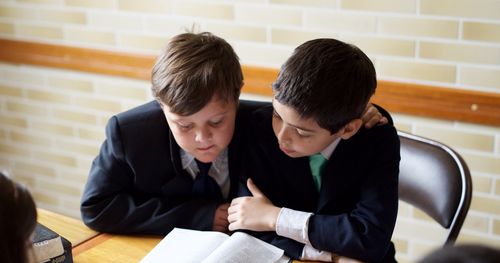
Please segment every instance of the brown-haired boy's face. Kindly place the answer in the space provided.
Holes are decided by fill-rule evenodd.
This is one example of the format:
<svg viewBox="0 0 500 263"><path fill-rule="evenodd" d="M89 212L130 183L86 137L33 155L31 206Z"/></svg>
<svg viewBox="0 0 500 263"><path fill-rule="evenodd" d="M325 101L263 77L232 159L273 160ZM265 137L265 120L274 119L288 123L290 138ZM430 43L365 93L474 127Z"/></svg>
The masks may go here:
<svg viewBox="0 0 500 263"><path fill-rule="evenodd" d="M235 101L226 101L219 99L215 95L208 104L198 112L188 116L183 116L170 112L169 107L165 105L162 107L168 123L175 139L181 148L193 156L200 161L205 162L213 162L223 150L227 148L233 136L237 106Z"/></svg>
<svg viewBox="0 0 500 263"><path fill-rule="evenodd" d="M289 156L293 158L303 157L313 155L319 153L332 143L335 140L340 137L339 133L332 134L327 130L319 126L315 120L311 118L301 118L299 114L292 108L281 103L276 100L273 100L273 107L274 109L272 123L274 132L278 140L280 149Z"/></svg>

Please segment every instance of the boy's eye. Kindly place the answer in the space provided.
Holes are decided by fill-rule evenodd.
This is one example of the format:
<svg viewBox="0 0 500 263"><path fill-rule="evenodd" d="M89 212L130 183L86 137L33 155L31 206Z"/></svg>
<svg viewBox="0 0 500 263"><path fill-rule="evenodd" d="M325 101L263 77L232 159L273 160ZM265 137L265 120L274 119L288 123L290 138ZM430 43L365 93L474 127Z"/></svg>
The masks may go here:
<svg viewBox="0 0 500 263"><path fill-rule="evenodd" d="M299 137L303 138L307 138L312 136L311 135L304 132L305 131L299 130L297 128L296 133L297 133Z"/></svg>
<svg viewBox="0 0 500 263"><path fill-rule="evenodd" d="M192 124L188 124L188 125L177 123L179 124L177 124L180 129L186 131L192 128L193 126Z"/></svg>
<svg viewBox="0 0 500 263"><path fill-rule="evenodd" d="M210 121L209 124L210 126L215 127L219 126L223 121L224 120L219 120L215 121Z"/></svg>

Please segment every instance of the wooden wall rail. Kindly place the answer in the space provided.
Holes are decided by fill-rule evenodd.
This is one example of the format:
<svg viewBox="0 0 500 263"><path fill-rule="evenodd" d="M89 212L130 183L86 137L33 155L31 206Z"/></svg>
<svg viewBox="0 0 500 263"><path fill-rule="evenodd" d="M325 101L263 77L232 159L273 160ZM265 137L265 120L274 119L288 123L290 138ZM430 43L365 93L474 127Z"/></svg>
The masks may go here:
<svg viewBox="0 0 500 263"><path fill-rule="evenodd" d="M448 88L384 81L379 81L378 87L374 101L392 112L428 117L498 126L500 126L500 94ZM51 44L46 44L23 41L0 39L0 61L10 63L36 65L103 74L128 77L146 80L150 79L151 70L155 57L150 55L133 54ZM243 66L243 70L245 81L243 92L269 96L271 95L270 85L277 76L278 70L266 68L247 66Z"/></svg>

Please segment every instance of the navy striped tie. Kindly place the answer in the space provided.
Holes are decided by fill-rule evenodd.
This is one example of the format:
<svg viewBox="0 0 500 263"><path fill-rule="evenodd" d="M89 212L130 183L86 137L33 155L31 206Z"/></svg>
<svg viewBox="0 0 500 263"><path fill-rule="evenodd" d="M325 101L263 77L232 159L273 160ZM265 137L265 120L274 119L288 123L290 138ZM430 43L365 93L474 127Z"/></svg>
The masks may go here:
<svg viewBox="0 0 500 263"><path fill-rule="evenodd" d="M195 159L199 169L199 172L194 180L193 185L192 192L194 196L209 198L214 199L222 199L222 196L220 188L216 181L210 176L209 176L208 172L210 169L212 163L204 163L199 161Z"/></svg>

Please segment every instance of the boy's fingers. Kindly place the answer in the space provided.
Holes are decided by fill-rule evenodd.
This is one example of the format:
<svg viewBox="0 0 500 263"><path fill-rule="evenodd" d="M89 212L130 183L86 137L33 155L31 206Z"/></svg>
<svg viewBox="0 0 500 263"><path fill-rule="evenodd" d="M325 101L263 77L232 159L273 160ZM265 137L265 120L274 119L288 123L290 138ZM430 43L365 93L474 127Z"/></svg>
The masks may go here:
<svg viewBox="0 0 500 263"><path fill-rule="evenodd" d="M259 197L264 196L264 195L253 182L251 178L250 177L247 181L247 186L250 191L254 197Z"/></svg>
<svg viewBox="0 0 500 263"><path fill-rule="evenodd" d="M379 121L379 125L387 124L388 123L388 119L385 117L381 117L383 118Z"/></svg>
<svg viewBox="0 0 500 263"><path fill-rule="evenodd" d="M374 118L371 119L367 121L366 121L364 126L369 129L370 128L371 128L378 124L379 123L379 119L372 119Z"/></svg>
<svg viewBox="0 0 500 263"><path fill-rule="evenodd" d="M237 216L234 214L229 214L227 218L227 219L229 223L233 223L237 220Z"/></svg>
<svg viewBox="0 0 500 263"><path fill-rule="evenodd" d="M228 228L231 232L232 231L239 229L237 228L237 224L235 223L231 223L232 224L229 224Z"/></svg>
<svg viewBox="0 0 500 263"><path fill-rule="evenodd" d="M230 206L229 203L225 203L220 205L219 204L218 209L224 210L227 210L229 207Z"/></svg>
<svg viewBox="0 0 500 263"><path fill-rule="evenodd" d="M228 214L230 215L236 212L237 210L238 209L234 206L230 206L228 209Z"/></svg>
<svg viewBox="0 0 500 263"><path fill-rule="evenodd" d="M378 112L377 118L372 118L363 125L368 129L374 127L378 125L384 125L388 123L388 119L385 117L384 117L379 113Z"/></svg>

